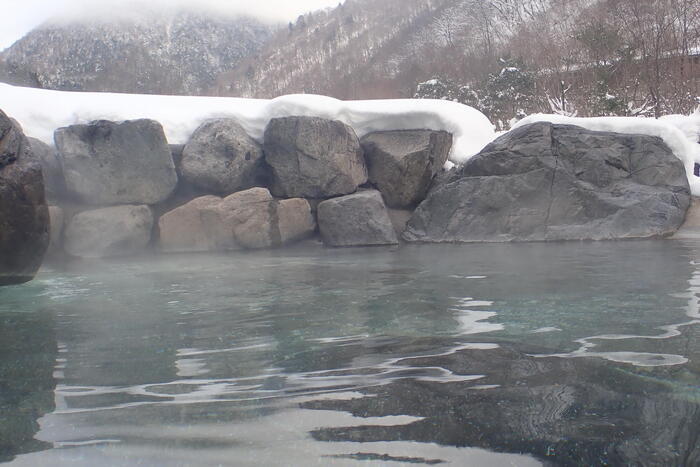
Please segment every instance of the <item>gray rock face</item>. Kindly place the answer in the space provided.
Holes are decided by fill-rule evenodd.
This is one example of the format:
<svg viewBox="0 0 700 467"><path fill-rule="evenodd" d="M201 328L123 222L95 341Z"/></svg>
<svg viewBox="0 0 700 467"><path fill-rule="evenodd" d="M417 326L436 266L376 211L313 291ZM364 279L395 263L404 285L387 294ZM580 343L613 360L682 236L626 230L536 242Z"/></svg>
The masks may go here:
<svg viewBox="0 0 700 467"><path fill-rule="evenodd" d="M150 242L153 223L153 214L148 206L124 205L86 211L76 214L67 224L64 234L64 247L66 252L73 256L91 258L132 255L143 251Z"/></svg>
<svg viewBox="0 0 700 467"><path fill-rule="evenodd" d="M660 138L645 136L589 131L575 126L557 125L541 122L515 129L492 143L434 189L414 213L403 236L408 241L437 242L485 242L641 238L667 236L676 231L683 221L690 202L690 192L683 165Z"/></svg>
<svg viewBox="0 0 700 467"><path fill-rule="evenodd" d="M402 209L414 207L424 199L436 174L440 171L447 160L452 144L452 134L442 131L420 130L404 130L402 131L386 131L371 133L363 137L361 141L369 171L369 181L380 190L388 207Z"/></svg>
<svg viewBox="0 0 700 467"><path fill-rule="evenodd" d="M20 127L0 111L0 286L23 283L32 279L40 266L49 243L49 218L48 209L45 199L41 167L33 158L29 144Z"/></svg>
<svg viewBox="0 0 700 467"><path fill-rule="evenodd" d="M98 121L85 125L76 125L58 129L55 133L55 140L63 165L65 181L68 191L85 203L98 205L137 204L155 204L168 198L176 187L177 177L171 151L168 146L161 124L152 120L143 119L123 122Z"/></svg>
<svg viewBox="0 0 700 467"><path fill-rule="evenodd" d="M53 201L66 197L66 193L65 182L61 163L54 148L35 138L27 137L35 160L41 165L42 169L46 199Z"/></svg>
<svg viewBox="0 0 700 467"><path fill-rule="evenodd" d="M272 192L279 197L325 198L353 193L359 186L367 181L367 170L359 141L352 128L341 122L312 117L288 117L272 119L265 130L264 143L265 158L272 170Z"/></svg>
<svg viewBox="0 0 700 467"><path fill-rule="evenodd" d="M365 246L398 244L398 240L386 207L379 192L375 190L366 190L347 196L326 200L318 205L318 222L321 236L325 244L331 246Z"/></svg>
<svg viewBox="0 0 700 467"><path fill-rule="evenodd" d="M182 153L181 171L184 179L194 186L212 193L226 195L261 184L265 180L266 174L262 147L246 133L244 129L234 119L218 119L205 122L195 131Z"/></svg>
<svg viewBox="0 0 700 467"><path fill-rule="evenodd" d="M196 199L163 215L159 221L160 235L159 248L166 252L214 251L244 249L256 249L276 247L294 242L312 235L316 227L309 203L302 199L275 200L266 188L254 188L233 194L223 199L215 196L205 196Z"/></svg>

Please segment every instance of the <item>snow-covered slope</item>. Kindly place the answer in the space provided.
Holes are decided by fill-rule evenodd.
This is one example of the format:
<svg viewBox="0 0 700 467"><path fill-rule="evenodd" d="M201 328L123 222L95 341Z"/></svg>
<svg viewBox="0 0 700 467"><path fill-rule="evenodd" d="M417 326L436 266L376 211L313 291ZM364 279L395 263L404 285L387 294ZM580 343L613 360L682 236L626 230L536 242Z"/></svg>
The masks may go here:
<svg viewBox="0 0 700 467"><path fill-rule="evenodd" d="M700 144L697 144L700 137L700 113L696 113L690 116L674 115L658 120L649 118L629 117L600 117L590 118L568 117L560 115L538 114L529 116L519 121L514 127L515 128L538 121L548 121L554 123L575 125L595 131L608 131L629 134L643 134L662 138L674 153L684 164L693 196L700 196L700 178L694 175L695 164L700 162Z"/></svg>
<svg viewBox="0 0 700 467"><path fill-rule="evenodd" d="M449 161L461 163L478 152L495 137L494 127L482 113L470 107L453 102L436 100L395 100L341 101L328 97L312 95L289 95L270 100L209 97L144 95L101 93L82 93L44 90L0 84L0 109L20 123L26 134L52 144L54 130L60 127L102 119L118 121L130 119L149 118L161 122L171 144L185 144L196 127L209 118L230 117L237 119L253 138L261 140L266 125L271 118L294 115L315 116L339 120L353 127L360 137L372 131L385 130L426 128L451 132L455 138Z"/></svg>
<svg viewBox="0 0 700 467"><path fill-rule="evenodd" d="M217 75L238 65L240 61L258 52L274 29L250 18L234 18L192 11L146 11L141 14L100 20L50 21L32 31L0 54L0 81L46 89L174 94L204 94L214 83Z"/></svg>

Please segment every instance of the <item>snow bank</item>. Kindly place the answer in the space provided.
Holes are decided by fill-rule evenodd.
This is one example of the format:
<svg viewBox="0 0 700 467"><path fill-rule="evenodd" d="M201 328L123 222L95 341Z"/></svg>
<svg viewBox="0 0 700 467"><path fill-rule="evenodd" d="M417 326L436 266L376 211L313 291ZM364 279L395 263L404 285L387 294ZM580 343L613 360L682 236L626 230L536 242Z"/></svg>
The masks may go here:
<svg viewBox="0 0 700 467"><path fill-rule="evenodd" d="M360 138L371 131L425 128L451 132L455 138L449 161L460 163L477 153L495 137L494 129L488 118L475 109L458 103L439 100L392 100L342 101L327 97L312 95L289 95L270 100L231 98L64 92L17 87L0 83L0 109L20 123L26 134L52 144L54 130L60 127L102 119L117 121L142 118L154 119L162 124L169 142L173 144L185 144L196 128L204 121L211 118L230 117L237 119L251 136L260 141L268 121L272 118L294 115L315 116L340 120L354 128Z"/></svg>
<svg viewBox="0 0 700 467"><path fill-rule="evenodd" d="M692 194L700 197L700 177L694 176L694 169L695 163L700 163L700 144L697 144L700 133L700 113L696 113L690 116L669 116L658 120L649 118L629 117L600 117L588 118L568 117L559 115L537 114L529 116L519 121L514 128L539 121L546 121L559 124L567 124L576 125L594 131L609 131L628 134L642 134L661 137L680 160L684 163Z"/></svg>

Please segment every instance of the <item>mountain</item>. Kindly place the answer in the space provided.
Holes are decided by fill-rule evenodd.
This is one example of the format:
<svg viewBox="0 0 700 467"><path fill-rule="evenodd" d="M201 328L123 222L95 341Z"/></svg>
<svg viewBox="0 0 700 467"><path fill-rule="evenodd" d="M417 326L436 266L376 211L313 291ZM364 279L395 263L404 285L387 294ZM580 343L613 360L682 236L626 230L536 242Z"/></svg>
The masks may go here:
<svg viewBox="0 0 700 467"><path fill-rule="evenodd" d="M216 77L224 71L234 68L242 60L258 52L273 32L274 28L250 18L217 17L209 14L181 11L163 14L146 14L138 17L96 21L50 21L31 32L0 54L0 81L28 86L61 90L102 91L166 94L204 94L214 85Z"/></svg>
<svg viewBox="0 0 700 467"><path fill-rule="evenodd" d="M336 8L312 13L302 16L284 30L278 31L259 53L244 60L236 68L219 76L214 94L266 98L291 93L318 93L345 99L361 98L410 96L418 77L431 77L437 70L425 48L437 39L435 29L447 14L454 14L453 9L463 7L460 11L465 11L467 0L347 0Z"/></svg>

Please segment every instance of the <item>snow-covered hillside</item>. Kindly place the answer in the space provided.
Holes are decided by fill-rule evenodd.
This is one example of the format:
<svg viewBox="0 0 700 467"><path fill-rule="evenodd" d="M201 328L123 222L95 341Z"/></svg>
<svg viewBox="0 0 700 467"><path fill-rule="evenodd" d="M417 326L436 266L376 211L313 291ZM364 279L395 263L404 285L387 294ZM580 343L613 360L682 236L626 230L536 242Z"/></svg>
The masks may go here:
<svg viewBox="0 0 700 467"><path fill-rule="evenodd" d="M216 17L211 14L191 11L161 12L156 11L122 18L109 18L99 21L51 21L34 30L0 54L0 80L15 84L62 90L127 92L169 94L203 94L213 85L219 73L236 67L241 60L256 53L270 36L274 29L254 19L245 18Z"/></svg>

